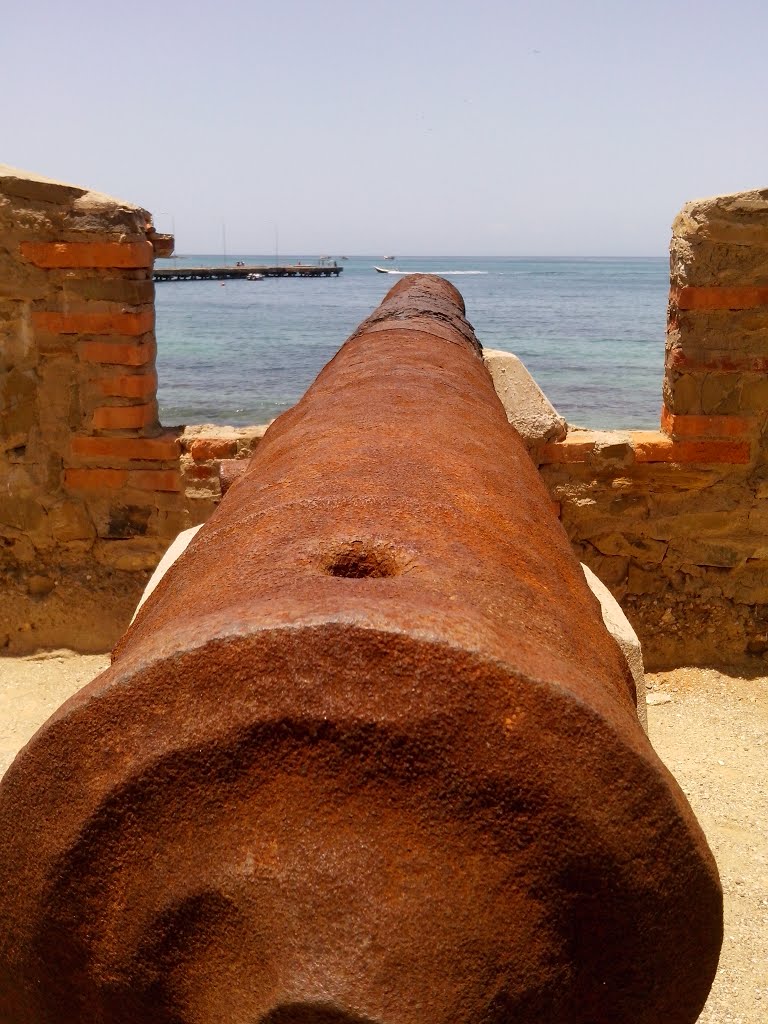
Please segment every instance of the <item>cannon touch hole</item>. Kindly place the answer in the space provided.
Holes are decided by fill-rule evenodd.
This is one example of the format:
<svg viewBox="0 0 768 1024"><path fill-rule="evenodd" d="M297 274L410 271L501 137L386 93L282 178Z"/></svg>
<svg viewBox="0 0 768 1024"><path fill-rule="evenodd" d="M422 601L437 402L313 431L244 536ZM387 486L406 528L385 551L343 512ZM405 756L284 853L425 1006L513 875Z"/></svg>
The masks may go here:
<svg viewBox="0 0 768 1024"><path fill-rule="evenodd" d="M407 568L411 559L406 553L397 551L389 545L375 542L356 541L338 544L325 558L323 568L328 575L348 579L367 579L391 577L402 574Z"/></svg>

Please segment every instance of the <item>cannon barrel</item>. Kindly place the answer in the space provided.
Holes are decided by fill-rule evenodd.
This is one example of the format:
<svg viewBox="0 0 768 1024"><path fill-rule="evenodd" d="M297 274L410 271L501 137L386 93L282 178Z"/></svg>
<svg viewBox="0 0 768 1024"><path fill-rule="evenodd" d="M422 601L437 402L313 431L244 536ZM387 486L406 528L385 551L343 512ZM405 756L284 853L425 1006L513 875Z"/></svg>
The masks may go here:
<svg viewBox="0 0 768 1024"><path fill-rule="evenodd" d="M715 863L684 796L651 748L637 720L629 670L607 632L542 481L497 399L458 291L438 277L414 276L402 280L336 354L300 402L271 425L246 471L149 599L115 650L111 667L59 709L14 762L0 789L0 1021L14 1024L556 1024L693 1024L705 1000L716 968L722 929L722 897Z"/></svg>

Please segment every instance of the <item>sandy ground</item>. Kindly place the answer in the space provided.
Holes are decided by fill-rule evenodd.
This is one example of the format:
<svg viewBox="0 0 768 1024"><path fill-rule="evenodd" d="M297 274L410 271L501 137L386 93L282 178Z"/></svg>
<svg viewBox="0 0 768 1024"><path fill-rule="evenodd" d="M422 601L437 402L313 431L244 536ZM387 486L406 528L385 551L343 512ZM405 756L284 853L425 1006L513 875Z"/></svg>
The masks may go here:
<svg viewBox="0 0 768 1024"><path fill-rule="evenodd" d="M655 748L680 783L704 829L719 865L725 896L725 936L718 974L707 1004L699 1019L702 1024L766 1024L768 1020L768 675L730 676L713 669L689 669L649 675L649 732ZM18 751L59 704L109 664L107 656L80 656L65 652L49 652L44 655L21 658L0 658L0 776Z"/></svg>

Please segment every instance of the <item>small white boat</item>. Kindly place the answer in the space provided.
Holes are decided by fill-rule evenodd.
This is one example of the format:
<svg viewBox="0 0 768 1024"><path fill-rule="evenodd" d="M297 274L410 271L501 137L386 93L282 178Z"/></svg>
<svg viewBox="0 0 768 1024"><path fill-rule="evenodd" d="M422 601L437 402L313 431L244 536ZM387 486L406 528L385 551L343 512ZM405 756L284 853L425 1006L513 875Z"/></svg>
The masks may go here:
<svg viewBox="0 0 768 1024"><path fill-rule="evenodd" d="M396 260L394 255L391 255L383 257L383 261L392 261Z"/></svg>
<svg viewBox="0 0 768 1024"><path fill-rule="evenodd" d="M374 266L374 270L380 273L387 274L396 274L401 273L396 269L385 268L378 266Z"/></svg>
<svg viewBox="0 0 768 1024"><path fill-rule="evenodd" d="M263 273L253 272L246 275L246 280L253 281L257 281L262 280L266 277Z"/></svg>

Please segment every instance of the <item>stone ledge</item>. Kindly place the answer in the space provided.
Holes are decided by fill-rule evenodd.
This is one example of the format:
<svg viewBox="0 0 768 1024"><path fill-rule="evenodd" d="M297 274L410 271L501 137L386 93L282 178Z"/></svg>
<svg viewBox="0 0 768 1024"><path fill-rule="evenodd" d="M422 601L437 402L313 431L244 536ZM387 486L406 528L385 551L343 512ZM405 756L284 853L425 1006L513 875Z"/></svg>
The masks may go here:
<svg viewBox="0 0 768 1024"><path fill-rule="evenodd" d="M661 431L628 431L624 432L571 430L564 441L547 444L541 449L540 460L542 465L584 463L594 463L596 459L613 464L625 462L627 456L636 463L694 463L706 465L713 464L748 464L751 460L751 444L746 441L722 440L674 440Z"/></svg>

